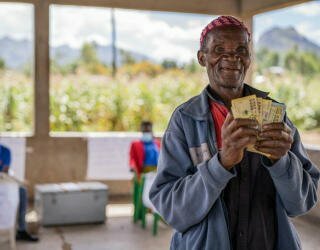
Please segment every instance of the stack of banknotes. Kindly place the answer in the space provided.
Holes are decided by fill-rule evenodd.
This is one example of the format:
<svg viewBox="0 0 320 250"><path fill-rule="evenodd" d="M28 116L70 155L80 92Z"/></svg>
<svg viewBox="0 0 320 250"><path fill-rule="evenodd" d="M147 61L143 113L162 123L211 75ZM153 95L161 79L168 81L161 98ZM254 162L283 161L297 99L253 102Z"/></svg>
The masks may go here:
<svg viewBox="0 0 320 250"><path fill-rule="evenodd" d="M234 118L240 118L253 119L257 120L259 128L258 128L261 132L263 124L283 122L284 117L286 108L284 104L276 103L271 100L258 97L255 95L246 96L241 98L233 99L231 103L232 104L231 109ZM249 151L261 154L268 157L271 155L266 154L255 149L254 145L250 145L247 149ZM258 137L258 141L259 140L263 139Z"/></svg>

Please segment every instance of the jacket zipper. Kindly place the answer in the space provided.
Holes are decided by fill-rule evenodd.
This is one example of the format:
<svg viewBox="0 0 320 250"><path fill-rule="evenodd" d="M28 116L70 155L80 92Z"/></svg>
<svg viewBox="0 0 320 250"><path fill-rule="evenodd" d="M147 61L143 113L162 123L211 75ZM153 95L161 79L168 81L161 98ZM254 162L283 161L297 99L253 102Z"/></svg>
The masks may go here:
<svg viewBox="0 0 320 250"><path fill-rule="evenodd" d="M228 231L228 236L229 240L230 250L232 250L233 249L231 240L230 229L230 224L228 216L228 212L226 208L226 206L224 200L224 190L222 190L221 195L221 199L222 205L224 212L226 222ZM213 123L212 116L210 116L207 127L208 131L209 138L208 138L211 154L214 152L218 152L218 150L213 150L218 148L216 147L213 141L213 136L217 136L212 134L212 130L210 124L213 125Z"/></svg>

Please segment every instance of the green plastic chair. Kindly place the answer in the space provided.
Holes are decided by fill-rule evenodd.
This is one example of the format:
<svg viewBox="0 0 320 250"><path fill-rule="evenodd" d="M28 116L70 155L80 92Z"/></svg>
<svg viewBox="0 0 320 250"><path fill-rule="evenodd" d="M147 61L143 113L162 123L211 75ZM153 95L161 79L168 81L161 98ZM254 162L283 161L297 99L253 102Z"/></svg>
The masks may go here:
<svg viewBox="0 0 320 250"><path fill-rule="evenodd" d="M147 173L156 169L154 168L146 168L146 169L141 175L139 180L138 176L135 172L133 180L133 187L132 200L134 207L133 220L134 224L141 220L141 224L142 228L146 228L146 214L148 213L149 209L143 205L142 197L143 193L144 186L145 180L145 173ZM155 213L153 213L153 220L152 233L154 236L157 235L158 229L158 222L161 218L159 214Z"/></svg>
<svg viewBox="0 0 320 250"><path fill-rule="evenodd" d="M139 187L138 204L138 211L140 212L141 220L141 224L142 228L146 229L146 214L151 210L143 205L142 198L145 181L145 176L143 173L141 177L141 182ZM161 218L159 214L155 212L153 212L153 221L152 232L153 236L156 236L158 232L158 223L160 219Z"/></svg>

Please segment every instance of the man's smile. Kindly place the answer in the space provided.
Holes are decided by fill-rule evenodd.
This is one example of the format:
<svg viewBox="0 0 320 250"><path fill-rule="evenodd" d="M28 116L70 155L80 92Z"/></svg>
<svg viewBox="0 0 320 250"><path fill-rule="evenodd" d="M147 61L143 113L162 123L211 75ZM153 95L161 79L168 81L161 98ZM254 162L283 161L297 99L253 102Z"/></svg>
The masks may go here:
<svg viewBox="0 0 320 250"><path fill-rule="evenodd" d="M221 67L220 70L227 71L238 71L239 73L240 69L238 68L225 67Z"/></svg>

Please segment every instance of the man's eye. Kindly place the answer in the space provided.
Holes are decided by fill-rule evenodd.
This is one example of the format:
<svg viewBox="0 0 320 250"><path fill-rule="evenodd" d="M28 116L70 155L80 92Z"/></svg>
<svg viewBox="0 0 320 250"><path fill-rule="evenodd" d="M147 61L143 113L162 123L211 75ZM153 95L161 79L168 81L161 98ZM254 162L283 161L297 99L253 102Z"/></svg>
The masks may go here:
<svg viewBox="0 0 320 250"><path fill-rule="evenodd" d="M246 54L248 53L248 49L245 47L240 47L237 49L237 53Z"/></svg>
<svg viewBox="0 0 320 250"><path fill-rule="evenodd" d="M214 52L219 53L223 53L224 52L224 48L219 46L217 46L216 48L215 46Z"/></svg>

